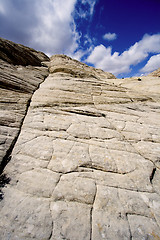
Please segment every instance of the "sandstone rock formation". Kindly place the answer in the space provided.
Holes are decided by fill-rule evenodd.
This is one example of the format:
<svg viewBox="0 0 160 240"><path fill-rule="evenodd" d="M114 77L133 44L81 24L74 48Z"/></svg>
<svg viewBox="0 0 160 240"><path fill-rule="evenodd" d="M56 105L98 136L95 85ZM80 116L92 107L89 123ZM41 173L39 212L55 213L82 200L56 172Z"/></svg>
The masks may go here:
<svg viewBox="0 0 160 240"><path fill-rule="evenodd" d="M148 75L151 76L156 77L160 77L160 68L159 68L150 74Z"/></svg>
<svg viewBox="0 0 160 240"><path fill-rule="evenodd" d="M160 233L160 107L160 77L143 77L140 82L136 79L116 79L112 75L88 66L63 55L54 55L48 64L49 75L32 96L31 103L25 118L18 138L11 155L11 160L6 166L3 174L10 180L3 188L4 197L0 204L0 213L2 221L0 221L0 235L2 239L15 240L19 239L72 240L119 240L160 239Z"/></svg>
<svg viewBox="0 0 160 240"><path fill-rule="evenodd" d="M41 63L44 61L48 61L49 59L44 53L35 51L36 50L27 47L20 44L17 44L8 40L1 38L0 39L0 59L1 59L8 62L8 63L16 65L21 65L25 66L29 65L36 66L41 66Z"/></svg>
<svg viewBox="0 0 160 240"><path fill-rule="evenodd" d="M48 74L48 68L44 67L39 67L42 61L47 61L48 57L44 54L20 45L11 42L0 38L0 171L1 171L10 157L10 154L17 138L25 115L33 93Z"/></svg>

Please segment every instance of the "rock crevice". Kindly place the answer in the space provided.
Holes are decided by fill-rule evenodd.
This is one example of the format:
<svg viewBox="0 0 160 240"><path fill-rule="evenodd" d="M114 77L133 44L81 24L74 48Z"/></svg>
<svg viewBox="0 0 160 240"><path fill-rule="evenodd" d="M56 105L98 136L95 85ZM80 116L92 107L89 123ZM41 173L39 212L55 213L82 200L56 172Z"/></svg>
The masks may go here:
<svg viewBox="0 0 160 240"><path fill-rule="evenodd" d="M8 162L15 144L21 131L24 119L27 114L28 109L30 105L32 95L34 91L38 88L40 83L47 77L49 73L47 67L42 67L41 62L44 61L49 61L49 59L45 54L41 53L29 48L19 45L7 40L0 38L0 103L0 108L1 106L0 115L0 172L1 174L5 166Z"/></svg>

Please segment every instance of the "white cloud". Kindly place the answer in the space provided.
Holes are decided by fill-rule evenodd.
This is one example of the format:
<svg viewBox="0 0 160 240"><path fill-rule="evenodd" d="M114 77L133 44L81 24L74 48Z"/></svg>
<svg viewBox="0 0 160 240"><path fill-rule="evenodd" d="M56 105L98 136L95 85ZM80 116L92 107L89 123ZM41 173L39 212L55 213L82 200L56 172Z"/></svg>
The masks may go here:
<svg viewBox="0 0 160 240"><path fill-rule="evenodd" d="M146 34L139 42L137 42L127 50L125 51L121 54L118 52L114 52L112 55L112 51L111 47L107 47L107 49L104 45L100 45L94 48L94 49L87 59L86 62L94 64L96 68L101 68L105 71L108 71L113 73L113 74L117 75L121 73L127 73L131 71L131 69L132 65L136 65L148 57L149 52L150 53L160 53L160 34L150 35Z"/></svg>
<svg viewBox="0 0 160 240"><path fill-rule="evenodd" d="M1 36L16 42L18 42L44 52L50 55L58 53L63 53L77 59L85 59L85 57L89 55L87 61L95 65L95 67L101 68L106 71L109 71L117 75L121 73L126 73L130 71L133 65L135 65L147 58L149 53L156 54L160 53L160 34L150 35L146 35L138 42L137 42L127 50L122 53L116 52L112 53L112 48L101 45L94 47L94 38L90 38L87 30L85 34L81 39L81 34L76 27L76 14L79 8L83 16L85 16L87 21L92 18L97 0L66 0L64 5L64 0L33 0L14 1L12 0L0 0L0 12L1 26L0 30ZM144 72L156 66L158 59L158 54L156 58L151 58L143 69ZM110 35L110 39L115 37L116 33L106 33ZM81 42L82 40L84 48L80 48Z"/></svg>
<svg viewBox="0 0 160 240"><path fill-rule="evenodd" d="M84 18L92 17L92 16L94 12L94 8L97 0L78 0L78 5L77 3L78 7L77 12L76 12L79 17ZM82 5L87 7L87 9L85 12L84 9L82 7Z"/></svg>
<svg viewBox="0 0 160 240"><path fill-rule="evenodd" d="M159 68L160 68L160 54L158 54L153 56L148 60L148 61L146 65L140 70L141 72L148 73L153 71Z"/></svg>
<svg viewBox="0 0 160 240"><path fill-rule="evenodd" d="M81 9L82 14L86 19L91 18L94 12L95 4L97 0L64 0L42 0L22 0L24 1L19 0L15 1L11 0L0 0L0 7L1 27L0 32L1 36L16 42L32 47L36 49L44 52L49 55L60 53L63 53L69 55L78 59L80 59L82 55L86 53L86 50L79 49L81 42L81 33L77 31L76 25L76 21L75 19L83 17L77 14L78 9Z"/></svg>
<svg viewBox="0 0 160 240"><path fill-rule="evenodd" d="M79 0L66 0L64 8L64 0L42 0L39 3L39 0L35 0L36 2L35 8L37 8L36 13L38 21L38 25L33 29L32 40L32 46L35 48L39 47L43 51L49 55L59 53L63 53L68 55L79 60L86 52L86 50L79 49L80 45L81 33L77 31L76 26L75 19L74 19L76 12L77 14L76 6L79 7ZM87 10L85 11L81 9L82 14L77 17L92 17L94 11L94 7L97 0L80 0L81 4L83 4Z"/></svg>
<svg viewBox="0 0 160 240"><path fill-rule="evenodd" d="M107 33L102 37L106 40L111 41L116 39L117 37L116 33L109 33L111 32Z"/></svg>
<svg viewBox="0 0 160 240"><path fill-rule="evenodd" d="M96 3L96 0L88 0L90 7L90 15L92 16L94 12L94 8Z"/></svg>
<svg viewBox="0 0 160 240"><path fill-rule="evenodd" d="M5 12L5 8L2 1L1 3L0 1L0 13L4 15L5 15L6 11Z"/></svg>
<svg viewBox="0 0 160 240"><path fill-rule="evenodd" d="M32 41L33 46L37 46L42 50L48 53L48 54L63 53L67 54L72 53L77 49L78 45L79 35L76 31L74 20L72 16L76 2L76 0L66 0L64 8L64 0L42 0L40 1L36 0L36 13L38 21L38 25L33 28Z"/></svg>

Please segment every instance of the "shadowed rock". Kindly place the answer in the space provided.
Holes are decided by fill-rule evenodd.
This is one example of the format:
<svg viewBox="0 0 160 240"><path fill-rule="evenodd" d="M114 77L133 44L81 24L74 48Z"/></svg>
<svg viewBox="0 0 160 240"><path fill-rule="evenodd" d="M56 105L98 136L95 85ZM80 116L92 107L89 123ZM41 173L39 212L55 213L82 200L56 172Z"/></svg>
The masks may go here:
<svg viewBox="0 0 160 240"><path fill-rule="evenodd" d="M17 65L21 65L25 66L29 65L36 66L41 66L41 62L44 61L48 61L49 59L44 53L35 51L34 49L24 46L20 44L17 44L11 41L1 38L0 39L0 59L1 59L11 64Z"/></svg>

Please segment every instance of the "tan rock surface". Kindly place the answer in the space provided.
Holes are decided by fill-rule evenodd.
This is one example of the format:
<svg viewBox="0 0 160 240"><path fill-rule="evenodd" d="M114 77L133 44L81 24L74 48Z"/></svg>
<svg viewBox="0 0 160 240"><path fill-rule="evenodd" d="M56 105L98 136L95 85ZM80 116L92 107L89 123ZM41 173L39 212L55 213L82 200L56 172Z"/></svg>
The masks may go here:
<svg viewBox="0 0 160 240"><path fill-rule="evenodd" d="M160 68L159 68L153 72L149 74L149 76L160 77Z"/></svg>
<svg viewBox="0 0 160 240"><path fill-rule="evenodd" d="M33 93L38 87L41 82L48 76L48 68L40 66L41 62L47 60L48 58L45 54L41 53L29 48L11 42L0 38L0 172L2 171L7 161L9 160L12 149L17 138L25 115L27 111L30 101L31 97ZM24 65L29 65L30 66L21 66ZM14 65L19 64L21 65Z"/></svg>
<svg viewBox="0 0 160 240"><path fill-rule="evenodd" d="M1 209L0 236L4 239L15 239L89 240L152 239L160 239L160 148L160 91L159 78L145 78L140 82L136 79L126 79L122 80L114 79L112 75L96 70L64 56L52 56L49 65L50 73L37 91L33 94L30 107L26 116L17 142L12 153L12 157L4 172L11 180L3 189L4 197L0 204ZM157 87L152 86L152 82Z"/></svg>

